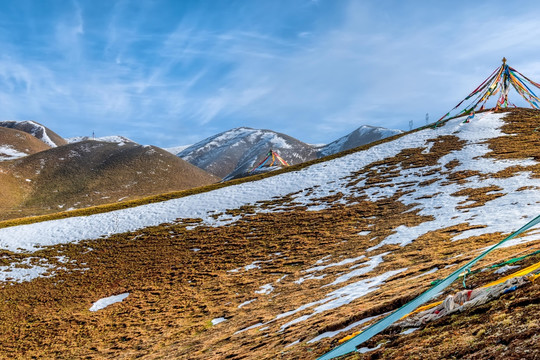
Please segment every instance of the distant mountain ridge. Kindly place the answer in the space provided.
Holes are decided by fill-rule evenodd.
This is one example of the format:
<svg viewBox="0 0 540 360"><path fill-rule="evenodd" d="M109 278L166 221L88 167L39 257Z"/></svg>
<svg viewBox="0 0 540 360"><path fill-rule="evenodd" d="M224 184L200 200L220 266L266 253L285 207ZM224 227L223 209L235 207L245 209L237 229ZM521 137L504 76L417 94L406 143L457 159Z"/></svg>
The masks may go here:
<svg viewBox="0 0 540 360"><path fill-rule="evenodd" d="M73 143L85 141L90 140L100 141L105 142L121 144L131 143L135 143L134 141L126 137L118 135L114 135L110 136L106 136L94 138L95 137L84 136L80 136L68 138L65 139L69 143Z"/></svg>
<svg viewBox="0 0 540 360"><path fill-rule="evenodd" d="M311 146L287 135L269 130L261 130L244 127L240 127L214 135L191 146L177 154L181 158L215 175L228 180L248 173L251 168L264 158L270 149L276 150L289 164L295 164L316 158L318 151Z"/></svg>
<svg viewBox="0 0 540 360"><path fill-rule="evenodd" d="M373 142L391 136L402 133L404 131L364 125L349 134L326 145L319 146L307 144L290 136L269 130L259 130L246 127L235 128L212 136L182 150L177 155L187 161L225 180L251 175L250 170L264 158L270 149L274 150L291 165L334 154ZM275 170L275 168L262 169L263 172Z"/></svg>
<svg viewBox="0 0 540 360"><path fill-rule="evenodd" d="M142 146L123 136L108 136L96 138L82 136L65 139L50 129L34 121L9 121L0 121L0 176L3 187L0 196L3 200L0 209L6 218L84 207L196 187L217 182L275 170L281 165L251 171L267 156L270 149L276 151L288 164L292 165L329 155L393 135L402 131L365 126L361 127L350 134L324 146L311 145L287 135L270 130L241 127L217 134L190 146L176 147L181 150L177 156L157 147Z"/></svg>
<svg viewBox="0 0 540 360"><path fill-rule="evenodd" d="M5 168L17 178L24 179L31 187L24 206L41 207L78 208L103 203L107 203L144 196L186 189L217 182L218 178L157 147L129 143L121 145L109 142L86 140L40 152L14 161Z"/></svg>
<svg viewBox="0 0 540 360"><path fill-rule="evenodd" d="M389 129L381 127L376 127L368 125L363 125L352 132L322 147L319 152L319 157L329 156L336 153L354 148L379 140L392 136L403 133L402 130Z"/></svg>

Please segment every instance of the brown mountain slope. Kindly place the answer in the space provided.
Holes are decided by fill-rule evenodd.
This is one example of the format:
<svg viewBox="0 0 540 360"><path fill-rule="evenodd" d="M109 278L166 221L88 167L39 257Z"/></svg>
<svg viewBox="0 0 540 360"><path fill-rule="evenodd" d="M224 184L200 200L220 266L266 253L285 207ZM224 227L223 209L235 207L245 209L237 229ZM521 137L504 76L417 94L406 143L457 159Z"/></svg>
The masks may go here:
<svg viewBox="0 0 540 360"><path fill-rule="evenodd" d="M14 129L4 127L0 127L0 158L4 157L9 159L10 157L8 153L2 151L2 147L7 147L19 153L22 153L28 155L32 154L49 149L49 146L28 133Z"/></svg>
<svg viewBox="0 0 540 360"><path fill-rule="evenodd" d="M10 128L25 132L35 137L48 145L52 147L59 146L67 144L67 141L59 135L50 129L34 121L24 120L26 121L5 120L7 121L0 121L0 127Z"/></svg>
<svg viewBox="0 0 540 360"><path fill-rule="evenodd" d="M26 214L38 214L70 208L77 208L135 198L172 191L191 188L217 182L218 178L157 147L145 146L129 143L121 146L117 144L90 140L58 147L4 164L4 172L18 179L23 179L26 184L30 186L17 210L22 210Z"/></svg>

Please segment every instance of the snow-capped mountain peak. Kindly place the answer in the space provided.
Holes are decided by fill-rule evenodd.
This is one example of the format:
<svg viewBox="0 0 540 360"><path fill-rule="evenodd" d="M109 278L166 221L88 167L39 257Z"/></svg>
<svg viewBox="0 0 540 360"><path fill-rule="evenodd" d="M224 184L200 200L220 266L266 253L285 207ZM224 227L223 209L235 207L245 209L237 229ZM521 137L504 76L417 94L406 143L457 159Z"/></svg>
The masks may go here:
<svg viewBox="0 0 540 360"><path fill-rule="evenodd" d="M287 135L269 130L256 129L245 127L239 127L217 134L195 144L178 153L179 157L209 172L226 179L232 178L248 173L251 168L264 158L270 149L277 151L290 165L316 158L316 151L309 145Z"/></svg>

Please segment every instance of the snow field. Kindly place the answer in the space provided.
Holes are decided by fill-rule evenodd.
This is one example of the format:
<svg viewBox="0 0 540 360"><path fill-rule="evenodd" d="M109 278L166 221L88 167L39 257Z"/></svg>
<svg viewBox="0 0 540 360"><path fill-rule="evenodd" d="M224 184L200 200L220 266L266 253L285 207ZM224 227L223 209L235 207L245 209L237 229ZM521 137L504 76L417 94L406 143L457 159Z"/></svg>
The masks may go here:
<svg viewBox="0 0 540 360"><path fill-rule="evenodd" d="M25 153L18 151L14 149L9 145L0 145L0 161L12 160L20 158L29 155Z"/></svg>

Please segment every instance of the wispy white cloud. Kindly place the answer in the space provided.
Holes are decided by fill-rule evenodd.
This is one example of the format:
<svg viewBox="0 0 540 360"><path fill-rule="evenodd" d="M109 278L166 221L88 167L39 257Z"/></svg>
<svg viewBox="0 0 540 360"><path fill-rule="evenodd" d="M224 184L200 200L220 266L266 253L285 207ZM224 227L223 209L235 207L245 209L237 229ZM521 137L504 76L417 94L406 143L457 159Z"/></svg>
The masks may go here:
<svg viewBox="0 0 540 360"><path fill-rule="evenodd" d="M494 4L456 1L452 6L440 3L419 7L396 2L384 3L312 1L260 2L239 1L228 7L205 2L188 5L163 0L135 5L129 1L95 3L103 12L96 18L96 8L76 2L45 16L48 25L34 24L31 28L44 28L24 42L17 43L14 36L0 35L0 47L4 50L0 60L0 118L32 118L46 123L59 133L72 136L91 127L101 133L119 132L138 141L166 146L189 143L235 126L264 127L287 133L307 142L329 142L363 124L407 128L411 118L419 125L427 112L433 119L453 106L492 71L504 55L516 67L536 79L540 78L540 62L536 61L540 40L536 10L517 10L511 14L501 13ZM39 14L33 12L31 22L37 22Z"/></svg>
<svg viewBox="0 0 540 360"><path fill-rule="evenodd" d="M280 57L280 61L267 62L248 57L239 60L230 84L230 92L236 92L263 84L265 95L243 104L235 115L259 124L269 118L275 127L291 129L297 137L311 141L328 141L328 135L343 134L364 123L406 129L410 119L415 119L417 124L423 123L425 114L431 112L432 119L443 114L494 69L506 52L516 54L516 60L529 53L539 41L538 28L530 14L521 14L509 20L487 13L485 17L470 17L464 19L455 13L449 13L449 18L422 26L411 24L406 28L390 24L379 26L371 8L353 1L342 24L283 55L279 48L274 50ZM226 107L215 113L216 118L228 112ZM229 109L237 107L233 98L228 104ZM290 126L291 118L297 123L296 127ZM319 124L314 127L304 126L311 123ZM477 29L491 29L484 32Z"/></svg>

